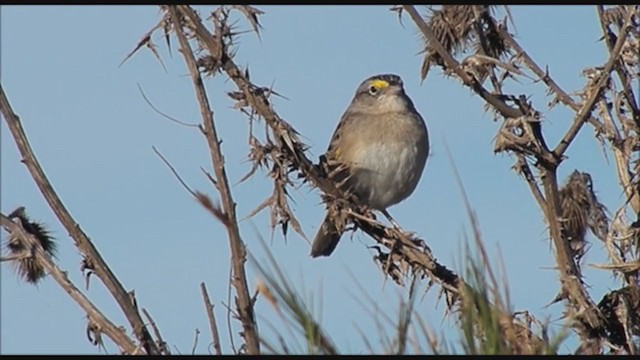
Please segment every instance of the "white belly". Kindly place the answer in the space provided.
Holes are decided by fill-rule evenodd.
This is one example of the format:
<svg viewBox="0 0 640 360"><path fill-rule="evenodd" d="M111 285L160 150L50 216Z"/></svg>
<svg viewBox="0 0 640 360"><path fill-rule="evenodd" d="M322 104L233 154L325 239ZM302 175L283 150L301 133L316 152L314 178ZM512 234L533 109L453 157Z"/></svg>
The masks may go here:
<svg viewBox="0 0 640 360"><path fill-rule="evenodd" d="M419 152L417 144L410 146L392 143L372 144L363 149L358 155L353 167L354 173L352 185L361 200L374 209L384 209L405 199L414 191L418 183L425 165L427 156L426 149ZM389 154L397 154L395 157Z"/></svg>

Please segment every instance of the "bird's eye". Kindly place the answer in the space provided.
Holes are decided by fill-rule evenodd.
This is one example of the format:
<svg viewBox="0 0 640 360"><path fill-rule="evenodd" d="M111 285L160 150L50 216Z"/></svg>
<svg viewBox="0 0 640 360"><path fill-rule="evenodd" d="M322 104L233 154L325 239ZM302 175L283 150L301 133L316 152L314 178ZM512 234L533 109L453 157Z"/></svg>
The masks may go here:
<svg viewBox="0 0 640 360"><path fill-rule="evenodd" d="M375 95L379 92L378 88L374 86L370 86L369 91L369 92L371 95Z"/></svg>

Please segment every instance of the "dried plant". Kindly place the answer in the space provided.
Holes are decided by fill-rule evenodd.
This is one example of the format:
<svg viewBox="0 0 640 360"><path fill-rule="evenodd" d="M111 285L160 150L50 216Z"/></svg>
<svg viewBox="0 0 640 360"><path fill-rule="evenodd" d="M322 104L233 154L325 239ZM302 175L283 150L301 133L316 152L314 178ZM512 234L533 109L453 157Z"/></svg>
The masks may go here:
<svg viewBox="0 0 640 360"><path fill-rule="evenodd" d="M275 112L271 103L271 96L279 94L271 88L252 84L248 68L242 69L234 62L234 40L238 33L228 23L230 12L239 11L237 7L222 6L211 12L210 18L213 25L211 31L206 27L197 13L189 7L181 6L175 8L187 39L193 41L195 48L194 52L199 54L200 71L207 76L213 76L221 72L234 82L237 89L226 94L234 101L234 108L247 115L249 122L249 158L253 163L252 169L242 180L247 180L258 169L266 169L275 189L250 215L255 214L263 209L270 208L272 230L279 226L285 236L289 226L304 237L301 227L289 205L288 187L300 184L308 184L322 190L327 207L345 219L344 224L349 223L371 235L382 247L392 250L380 254L376 259L384 264L381 269L401 282L403 277L412 272L419 272L444 286L449 296L456 296L458 279L456 274L436 262L425 242L402 230L386 227L375 219L370 211L359 204L354 197L339 186L339 181L322 164L314 164L304 153L309 147L301 141L298 132ZM162 7L165 14L162 20L151 30L164 29L170 33L176 31L178 23L169 16L172 7ZM255 133L255 125L264 122L264 138L259 138ZM255 11L245 9L242 14L251 13L252 22L260 18Z"/></svg>
<svg viewBox="0 0 640 360"><path fill-rule="evenodd" d="M43 266L32 253L25 243L17 234L11 233L7 238L5 245L6 250L11 256L4 260L12 260L15 266L18 276L22 278L27 282L35 285L47 275ZM27 215L24 207L19 207L7 216L13 220L18 220L26 232L34 236L37 240L44 251L51 257L55 257L57 251L57 247L54 239L45 225L37 221L31 220Z"/></svg>
<svg viewBox="0 0 640 360"><path fill-rule="evenodd" d="M211 31L206 27L197 13L188 6L173 7L161 7L166 15L154 29L164 28L170 34L174 32L181 38L181 31L193 43L201 61L195 63L205 76L214 76L219 73L223 73L236 84L237 90L226 93L235 103L233 107L248 116L249 124L249 159L253 161L252 168L243 181L260 168L266 169L274 185L273 193L253 211L252 215L265 208L270 208L272 230L278 225L285 236L289 225L304 237L297 220L290 208L287 187L299 184L306 184L321 189L327 207L340 221L341 226L353 225L353 229L361 229L378 242L374 247L379 253L374 258L383 273L402 285L409 276L429 277L429 284L440 284L449 306L456 304L461 284L460 277L436 261L425 241L397 227L388 227L377 221L371 211L360 204L356 198L340 185L342 181L341 170L324 161L314 164L305 154L308 146L301 141L297 131L274 111L270 96L278 94L271 88L252 84L248 69L241 70L234 62L234 38L237 34L228 23L230 12L239 8L220 6L209 15L213 25ZM255 134L255 125L264 120L265 134L261 140ZM192 77L199 76L191 66ZM245 323L245 318L239 310L241 322ZM188 50L181 39L181 47ZM207 98L203 95L198 95L202 100ZM204 89L198 91L204 94Z"/></svg>
<svg viewBox="0 0 640 360"><path fill-rule="evenodd" d="M596 237L605 242L609 229L609 220L606 214L606 208L598 201L593 189L592 179L589 174L575 170L569 177L565 185L560 189L559 193L561 213L561 232L562 236L569 244L576 262L579 262L586 250L587 241L585 237L588 227Z"/></svg>
<svg viewBox="0 0 640 360"><path fill-rule="evenodd" d="M431 66L435 64L446 69L447 65L437 50L435 45L436 41L449 53L454 57L466 52L473 52L477 59L481 58L490 59L498 59L505 54L507 50L492 21L491 16L494 6L484 5L445 5L436 7L429 6L428 25L432 30L434 38L428 37L424 33L420 33L426 45L424 51L425 55L421 70L421 76L423 81L427 76ZM477 78L482 79L487 77L488 64L482 64L476 63L472 68L482 74ZM470 64L475 61L468 60ZM471 55L468 59L472 59Z"/></svg>
<svg viewBox="0 0 640 360"><path fill-rule="evenodd" d="M638 353L638 346L634 341L633 337L640 337L640 288L637 286L627 286L607 293L598 304L599 308L608 322L608 332L607 337L611 342L614 353L625 353L633 355ZM576 352L580 353L582 349L580 349Z"/></svg>
<svg viewBox="0 0 640 360"><path fill-rule="evenodd" d="M602 353L606 347L615 352L621 342L613 339L616 327L603 312L603 307L595 304L583 283L579 262L587 250L585 237L587 228L605 244L613 263L610 267L625 275L624 280L630 287L638 288L637 255L637 232L623 216L629 207L637 215L640 211L640 188L638 184L638 162L640 116L632 83L638 85L638 40L640 17L640 6L597 7L609 56L605 64L587 69L582 73L588 78L584 88L575 93L581 100L575 100L554 81L548 70L543 71L518 43L508 29L506 21L497 21L487 6L445 6L422 17L413 6L402 6L401 11L408 13L422 34L426 51L421 77L425 77L430 66L437 64L445 75L455 77L484 100L496 119L502 119L502 125L496 137L494 151L512 154L517 161L513 168L522 175L543 212L555 250L557 268L559 272L561 289L557 300L565 300L565 316L582 341L578 353ZM608 219L605 206L598 201L593 190L591 175L577 171L572 174L563 188L558 186L557 173L571 144L585 123L593 125L597 137L613 154L620 183L627 200L620 207L612 221ZM522 77L537 79L553 97L548 108L563 104L575 112L575 117L554 149L548 146L542 132L542 111L529 101L525 94L508 94L503 91L504 82ZM633 342L626 337L626 353L635 353ZM492 46L482 45L480 39L492 35ZM462 61L457 60L460 54L476 52ZM491 79L491 89L484 87L486 77ZM535 165L536 175L531 169L531 164Z"/></svg>
<svg viewBox="0 0 640 360"><path fill-rule="evenodd" d="M437 354L454 354L460 352L467 355L480 354L556 354L560 345L566 338L565 333L549 336L549 325L540 321L526 311L514 311L510 309L508 283L498 283L494 268L496 264L489 261L475 218L470 210L471 225L474 230L474 247L468 244L463 256L465 260L463 272L470 283L461 288L460 306L455 312L458 316L456 324L460 334L460 347L453 346L446 348L440 345L446 341L439 338L427 327L423 309L425 294L428 290L417 276L412 278L400 301L397 309L391 310L372 297L353 276L354 287L360 291L361 296L354 296L354 300L375 320L374 329L363 330L363 325L356 319L354 326L362 338L368 353L395 355L432 353ZM266 265L250 254L250 262L257 268L262 280L258 286L261 297L269 303L283 323L283 326L271 325L273 336L265 335L261 342L270 353L281 354L344 354L343 350L335 346L317 318L309 309L310 300L305 301L292 282L279 266L276 258L259 235L257 235L267 256ZM299 339L304 339L306 343L301 345ZM271 340L274 336L278 341Z"/></svg>
<svg viewBox="0 0 640 360"><path fill-rule="evenodd" d="M148 354L159 354L160 351L144 323L138 310L134 292L127 292L109 267L91 241L68 211L55 191L45 174L32 150L19 118L12 108L2 86L0 86L0 110L22 157L22 161L26 166L39 189L58 218L70 235L83 257L81 271L86 274L86 284L88 288L90 275L95 275L102 281L118 304L128 320L139 343L136 346L123 329L114 325L68 280L66 275L54 264L49 255L43 248L40 240L29 243L29 232L20 233L20 228L2 213L2 220L3 226L10 227L9 233L18 233L21 240L27 242L40 256L35 260L47 270L67 293L80 305L87 314L88 324L88 333L93 335L88 339L95 345L100 345L100 334L104 332L115 342L124 353L133 354L144 352ZM33 248L37 243L40 248Z"/></svg>
<svg viewBox="0 0 640 360"><path fill-rule="evenodd" d="M8 232L13 240L17 242L21 242L23 247L30 250L29 256L33 258L32 260L43 273L48 273L61 287L85 312L87 316L87 338L95 345L103 346L102 339L102 334L106 334L125 354L138 354L143 351L140 346L136 345L122 327L117 326L108 319L68 278L66 272L61 270L54 262L49 252L44 249L40 240L32 233L25 229L23 222L19 217L14 216L11 218L0 213L0 223ZM0 92L0 100L4 99L4 93ZM9 258L10 261L20 261L20 259L13 259ZM18 209L18 213L23 212Z"/></svg>
<svg viewBox="0 0 640 360"><path fill-rule="evenodd" d="M412 5L391 8L409 15L420 31L424 58L420 73L423 80L435 66L479 95L500 125L493 151L514 156L514 169L522 176L542 211L553 245L560 286L557 301L563 301L565 321L581 339L576 354L618 353L637 354L639 333L640 211L640 114L637 101L640 6L596 6L608 55L606 63L583 70L586 80L583 88L570 94L557 84L547 69L543 70L512 36L505 21L495 19L498 7L485 5L429 7L424 17ZM306 342L308 352L330 354L340 352L270 257L271 269L257 265L266 281L250 291L245 270L247 255L239 227L209 96L203 84L209 77L224 76L236 86L225 94L248 119L248 158L253 166L241 181L248 179L259 170L267 173L274 187L270 195L250 213L250 217L268 208L271 232L279 229L286 238L289 228L306 238L301 226L289 204L291 187L304 185L321 190L323 200L341 228L365 231L374 240L375 262L384 275L409 288L409 300L399 308L395 339L388 342L388 353L403 354L408 352L410 330L420 328L433 352L441 351L439 340L428 331L415 306L415 286L422 285L428 290L437 284L452 313L457 313L466 353L535 354L556 353L560 337L550 342L546 326L525 311L515 312L509 307L508 294L500 289L477 231L478 227L468 204L467 209L474 231L478 257L470 259L461 276L439 263L424 240L402 228L385 226L343 186L343 169L320 158L318 164L308 158L300 134L274 110L272 103L279 94L272 87L252 83L249 67L242 68L235 62L237 39L242 33L230 19L232 13L241 15L256 35L260 37L262 10L247 5L219 6L205 17L186 5L161 6L162 19L143 36L123 62L145 47L162 63L162 59L151 36L160 30L169 48L177 41L193 83L203 122L196 127L208 145L213 173L204 172L220 196L220 205L203 192L192 191L159 153L183 185L226 229L232 256L230 281L235 291L234 307L228 307L242 326L243 345L234 353L260 354L277 348L259 335L254 305L260 296L270 303L277 312L296 323ZM0 86L0 109L32 178L81 253L87 287L92 274L104 283L129 322L133 338L103 315L53 262L55 244L44 226L27 218L23 207L2 218L2 225L10 233L6 247L12 255L2 260L15 261L19 275L32 284L48 273L87 313L87 338L95 345L102 345L104 333L125 354L170 354L157 326L146 310L142 309L148 321L142 321L134 292L126 290L58 197L35 157L18 118ZM597 140L613 157L624 200L610 218L594 192L592 175L575 170L561 187L557 175L574 139L587 123L594 128ZM561 104L576 112L562 139L553 147L548 145L542 131L545 111L525 94L504 93L505 83L531 78L552 97L548 109ZM592 265L600 269L613 271L623 283L619 289L610 290L597 305L586 287L580 261L588 250L587 229L604 244L611 264ZM216 353L221 353L213 307L205 286L200 285ZM284 337L280 337L282 353L290 353Z"/></svg>

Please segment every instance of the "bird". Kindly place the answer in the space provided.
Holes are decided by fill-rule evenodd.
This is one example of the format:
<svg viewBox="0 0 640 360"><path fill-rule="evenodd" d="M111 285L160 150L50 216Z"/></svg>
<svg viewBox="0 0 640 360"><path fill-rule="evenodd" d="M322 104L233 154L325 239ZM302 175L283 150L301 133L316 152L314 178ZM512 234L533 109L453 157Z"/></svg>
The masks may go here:
<svg viewBox="0 0 640 360"><path fill-rule="evenodd" d="M397 225L385 209L404 200L414 192L421 178L429 152L429 138L426 123L405 91L401 77L394 74L378 74L365 79L357 88L351 102L335 128L327 150L321 159L331 169L336 169L335 181L341 188L354 194L361 203L372 209L381 211L396 227ZM344 230L342 226L338 226L328 210L312 244L310 254L313 258L330 255L335 249Z"/></svg>

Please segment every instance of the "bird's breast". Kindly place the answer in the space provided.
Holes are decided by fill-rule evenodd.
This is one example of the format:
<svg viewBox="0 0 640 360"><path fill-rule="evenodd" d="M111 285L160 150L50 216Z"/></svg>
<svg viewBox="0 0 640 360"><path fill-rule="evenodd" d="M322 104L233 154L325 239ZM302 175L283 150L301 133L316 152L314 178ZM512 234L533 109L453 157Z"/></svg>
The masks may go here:
<svg viewBox="0 0 640 360"><path fill-rule="evenodd" d="M413 192L418 183L425 165L428 151L428 141L425 133L423 137L417 134L413 134L407 138L381 137L360 146L352 161L352 186L360 198L370 206L377 209L384 209L403 200Z"/></svg>

